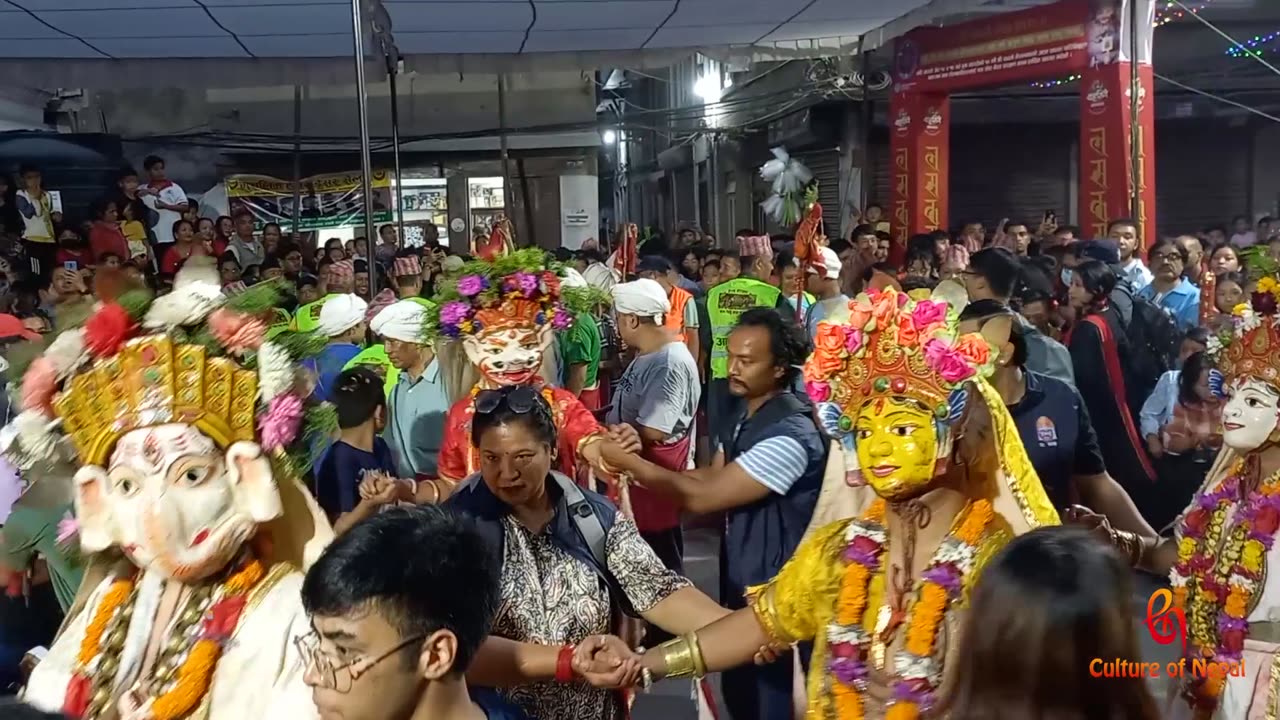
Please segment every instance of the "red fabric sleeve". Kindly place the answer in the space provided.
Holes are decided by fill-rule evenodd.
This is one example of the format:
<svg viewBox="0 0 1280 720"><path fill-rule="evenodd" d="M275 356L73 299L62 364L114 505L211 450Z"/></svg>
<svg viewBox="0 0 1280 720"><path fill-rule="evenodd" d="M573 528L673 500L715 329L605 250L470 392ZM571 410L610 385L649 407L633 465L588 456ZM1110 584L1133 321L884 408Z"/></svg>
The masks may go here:
<svg viewBox="0 0 1280 720"><path fill-rule="evenodd" d="M473 400L468 396L457 402L451 407L446 417L443 441L438 457L438 473L442 478L456 482L466 479L468 472L468 455L471 450L469 438L469 417Z"/></svg>

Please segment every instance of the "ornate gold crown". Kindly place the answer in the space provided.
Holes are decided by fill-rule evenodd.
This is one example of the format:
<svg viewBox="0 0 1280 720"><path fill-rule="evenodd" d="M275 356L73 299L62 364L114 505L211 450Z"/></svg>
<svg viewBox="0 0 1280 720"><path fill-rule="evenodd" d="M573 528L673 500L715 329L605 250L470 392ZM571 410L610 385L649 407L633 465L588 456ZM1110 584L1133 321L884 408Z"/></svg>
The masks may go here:
<svg viewBox="0 0 1280 720"><path fill-rule="evenodd" d="M849 432L856 410L867 402L880 397L906 397L921 403L943 421L952 417L957 411L952 393L970 379L991 374L995 357L987 340L979 334L959 335L956 312L943 301L915 300L894 289L864 293L849 302L847 312L819 324L814 351L805 366L806 388L814 402L832 404L841 409L840 429Z"/></svg>
<svg viewBox="0 0 1280 720"><path fill-rule="evenodd" d="M1276 326L1274 317L1262 316L1258 325L1244 332L1223 347L1217 358L1218 367L1225 377L1231 380L1242 377L1252 377L1280 386L1280 329Z"/></svg>
<svg viewBox="0 0 1280 720"><path fill-rule="evenodd" d="M176 345L168 335L152 335L130 340L118 354L96 361L90 369L75 376L53 404L83 463L104 466L118 439L130 430L177 422L194 424L223 449L235 441L254 441L255 405L258 393L258 373L243 368L231 359L209 357L205 346L185 344Z"/></svg>

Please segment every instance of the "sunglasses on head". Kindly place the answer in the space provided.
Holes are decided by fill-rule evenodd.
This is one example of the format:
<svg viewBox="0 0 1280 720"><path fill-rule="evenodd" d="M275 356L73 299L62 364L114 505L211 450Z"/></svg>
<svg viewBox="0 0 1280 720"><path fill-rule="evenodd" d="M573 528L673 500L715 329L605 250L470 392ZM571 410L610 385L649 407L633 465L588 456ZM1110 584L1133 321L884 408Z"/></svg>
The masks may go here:
<svg viewBox="0 0 1280 720"><path fill-rule="evenodd" d="M526 386L517 386L493 390L485 390L478 393L475 400L475 413L487 415L495 412L504 405L512 412L518 415L526 414L538 407L541 400L539 393L533 388Z"/></svg>

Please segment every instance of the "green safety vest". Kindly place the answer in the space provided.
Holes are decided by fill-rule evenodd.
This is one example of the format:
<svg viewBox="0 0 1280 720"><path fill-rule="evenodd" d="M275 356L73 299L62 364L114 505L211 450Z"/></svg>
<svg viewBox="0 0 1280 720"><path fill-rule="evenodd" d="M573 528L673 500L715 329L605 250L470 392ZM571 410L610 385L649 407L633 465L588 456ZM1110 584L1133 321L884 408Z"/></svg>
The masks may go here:
<svg viewBox="0 0 1280 720"><path fill-rule="evenodd" d="M710 364L713 379L727 379L728 369L727 339L730 333L737 323L739 318L745 311L758 307L775 308L781 294L779 287L748 277L739 277L716 286L707 294L707 309L711 326L712 344Z"/></svg>
<svg viewBox="0 0 1280 720"><path fill-rule="evenodd" d="M274 308L274 317L266 335L266 339L271 340L284 333L289 332L292 325L292 317L289 312L280 308Z"/></svg>
<svg viewBox="0 0 1280 720"><path fill-rule="evenodd" d="M369 366L373 370L382 375L385 371L384 392L389 397L398 379L399 371L392 365L382 344L378 344L365 349L349 361L344 367L344 371L361 366Z"/></svg>
<svg viewBox="0 0 1280 720"><path fill-rule="evenodd" d="M330 294L314 302L302 306L297 309L291 322L290 329L295 332L310 332L315 330L318 326L319 317L324 304L329 299L336 296L336 294Z"/></svg>

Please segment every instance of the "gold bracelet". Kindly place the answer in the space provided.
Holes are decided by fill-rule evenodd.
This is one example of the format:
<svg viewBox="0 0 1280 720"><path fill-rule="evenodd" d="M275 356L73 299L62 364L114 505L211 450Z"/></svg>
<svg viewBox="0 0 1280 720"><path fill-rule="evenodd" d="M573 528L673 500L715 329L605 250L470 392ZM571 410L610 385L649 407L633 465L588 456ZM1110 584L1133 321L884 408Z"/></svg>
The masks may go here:
<svg viewBox="0 0 1280 720"><path fill-rule="evenodd" d="M440 503L441 493L439 487L434 480L426 480L433 491L433 497L431 503L433 505L437 505Z"/></svg>
<svg viewBox="0 0 1280 720"><path fill-rule="evenodd" d="M663 677L672 678L692 677L696 671L696 667L692 650L686 637L672 639L662 644L657 649L661 651L666 671Z"/></svg>
<svg viewBox="0 0 1280 720"><path fill-rule="evenodd" d="M690 650L692 656L694 668L694 675L695 679L702 679L707 673L707 669L696 632L690 632L685 638Z"/></svg>

